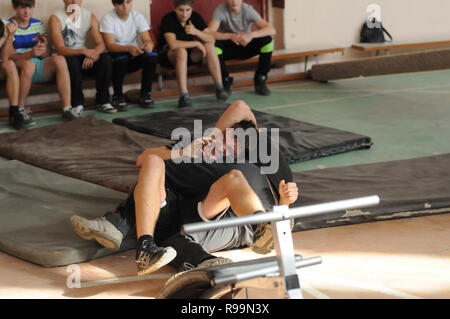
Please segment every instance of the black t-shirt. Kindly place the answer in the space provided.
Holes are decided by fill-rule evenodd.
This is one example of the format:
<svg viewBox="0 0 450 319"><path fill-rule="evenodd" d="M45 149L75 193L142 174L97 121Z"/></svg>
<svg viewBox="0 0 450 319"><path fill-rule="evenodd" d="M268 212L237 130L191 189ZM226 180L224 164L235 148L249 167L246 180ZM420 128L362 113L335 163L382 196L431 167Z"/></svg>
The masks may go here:
<svg viewBox="0 0 450 319"><path fill-rule="evenodd" d="M175 11L172 11L164 16L161 23L160 30L160 37L158 41L158 46L157 51L160 52L167 44L166 40L164 36L165 33L174 33L177 40L182 41L194 41L194 36L190 35L186 33L184 28L179 21ZM201 16L201 15L196 12L192 12L192 16L187 22L191 21L194 26L201 31L207 28L207 24Z"/></svg>
<svg viewBox="0 0 450 319"><path fill-rule="evenodd" d="M202 200L207 194L212 184L226 174L233 170L238 170L242 172L246 178L249 184L255 192L260 198L266 210L271 210L275 203L275 199L266 176L261 174L260 168L253 164L249 163L232 164L226 163L183 163L177 164L170 160L166 160L166 186L176 192L180 195L186 197L194 197Z"/></svg>

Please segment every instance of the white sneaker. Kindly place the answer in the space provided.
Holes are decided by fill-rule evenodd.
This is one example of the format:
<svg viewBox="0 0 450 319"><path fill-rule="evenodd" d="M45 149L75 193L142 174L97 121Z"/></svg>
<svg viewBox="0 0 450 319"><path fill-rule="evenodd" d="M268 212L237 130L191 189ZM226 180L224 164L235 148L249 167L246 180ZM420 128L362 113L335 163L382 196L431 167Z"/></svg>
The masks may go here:
<svg viewBox="0 0 450 319"><path fill-rule="evenodd" d="M79 105L75 108L79 115L81 116L84 111L84 107L83 105Z"/></svg>
<svg viewBox="0 0 450 319"><path fill-rule="evenodd" d="M107 104L97 105L98 111L105 113L112 114L117 112L117 109L113 107L110 103L105 103Z"/></svg>

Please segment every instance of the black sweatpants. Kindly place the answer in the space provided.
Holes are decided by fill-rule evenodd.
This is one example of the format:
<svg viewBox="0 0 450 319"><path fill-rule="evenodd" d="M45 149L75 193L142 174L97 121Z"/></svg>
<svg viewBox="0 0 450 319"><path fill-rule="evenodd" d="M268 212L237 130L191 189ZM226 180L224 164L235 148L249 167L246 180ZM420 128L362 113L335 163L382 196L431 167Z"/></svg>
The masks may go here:
<svg viewBox="0 0 450 319"><path fill-rule="evenodd" d="M222 79L229 77L229 74L224 61L233 60L245 60L253 57L259 55L258 67L256 71L256 75L267 76L271 68L271 64L272 52L265 53L261 53L261 49L273 41L272 37L268 36L267 37L257 38L253 39L248 45L244 47L236 44L230 40L218 40L215 45L217 49L218 48L223 52L218 55L220 60L222 75Z"/></svg>
<svg viewBox="0 0 450 319"><path fill-rule="evenodd" d="M224 250L248 246L252 245L253 233L251 226L243 226L185 235L180 232L182 225L189 223L202 222L196 208L199 200L182 198L171 190L167 189L166 206L161 209L155 230L154 240L157 245L163 247L172 246L177 252L177 257L169 264L174 267L181 270L191 267L196 267L203 261L215 257L209 253ZM117 207L116 211L107 213L104 217L109 221L122 233L124 237L135 232L135 216L134 189L128 198ZM228 210L222 218L223 219L231 218L235 217L232 211Z"/></svg>
<svg viewBox="0 0 450 319"><path fill-rule="evenodd" d="M113 60L113 83L114 95L118 96L123 95L123 85L126 74L137 72L138 70L142 70L141 85L140 95L152 92L152 84L158 61L158 55L149 56L145 54L136 57L132 56L128 53L110 53Z"/></svg>
<svg viewBox="0 0 450 319"><path fill-rule="evenodd" d="M71 104L74 108L79 105L84 105L85 100L84 97L82 84L82 80L83 75L87 75L96 79L96 98L95 100L96 104L104 104L109 103L110 94L109 93L109 87L111 83L112 73L112 62L111 58L108 54L104 53L100 55L99 60L94 63L93 67L87 70L83 70L82 66L85 59L85 55L77 56L66 56L65 58L69 69L71 84Z"/></svg>

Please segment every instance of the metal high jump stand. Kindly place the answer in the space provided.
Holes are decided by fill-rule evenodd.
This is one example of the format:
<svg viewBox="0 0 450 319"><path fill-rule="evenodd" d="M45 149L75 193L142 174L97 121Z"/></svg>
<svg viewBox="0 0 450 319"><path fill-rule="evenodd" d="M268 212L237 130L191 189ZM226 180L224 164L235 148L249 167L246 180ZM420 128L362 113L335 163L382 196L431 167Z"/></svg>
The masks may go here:
<svg viewBox="0 0 450 319"><path fill-rule="evenodd" d="M379 196L371 196L300 207L288 209L288 206L276 206L273 211L262 214L240 217L223 221L218 221L207 223L197 223L184 225L183 229L186 234L245 225L255 225L265 223L272 223L272 229L277 259L277 266L264 269L258 269L254 271L241 272L225 276L221 278L216 278L214 284L233 284L241 282L247 282L261 277L270 278L271 284L277 286L281 298L294 299L303 299L300 282L297 272L297 268L320 264L322 261L320 257L315 257L304 259L300 259L295 254L293 244L291 228L291 219L298 219L353 209L378 205L380 201ZM262 263L265 259L259 259ZM246 287L242 283L240 287Z"/></svg>

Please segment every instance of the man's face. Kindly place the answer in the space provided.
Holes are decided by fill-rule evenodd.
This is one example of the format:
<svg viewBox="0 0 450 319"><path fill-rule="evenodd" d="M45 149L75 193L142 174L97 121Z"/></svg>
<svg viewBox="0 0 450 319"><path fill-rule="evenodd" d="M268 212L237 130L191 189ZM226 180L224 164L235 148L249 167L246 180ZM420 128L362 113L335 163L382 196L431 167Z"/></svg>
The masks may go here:
<svg viewBox="0 0 450 319"><path fill-rule="evenodd" d="M242 6L243 0L227 0L228 4L229 7L231 12L236 13L240 13Z"/></svg>
<svg viewBox="0 0 450 319"><path fill-rule="evenodd" d="M71 5L77 5L81 7L83 0L63 0L64 3L66 8L70 6Z"/></svg>
<svg viewBox="0 0 450 319"><path fill-rule="evenodd" d="M29 22L33 14L34 7L22 6L17 6L19 7L15 7L14 9L16 13L16 20L20 21L21 22Z"/></svg>
<svg viewBox="0 0 450 319"><path fill-rule="evenodd" d="M179 5L179 6L175 8L175 10L177 17L180 22L181 23L185 23L191 18L193 9L190 5Z"/></svg>
<svg viewBox="0 0 450 319"><path fill-rule="evenodd" d="M132 9L133 0L126 0L121 4L115 4L114 6L117 13L119 17L127 17L131 11Z"/></svg>

